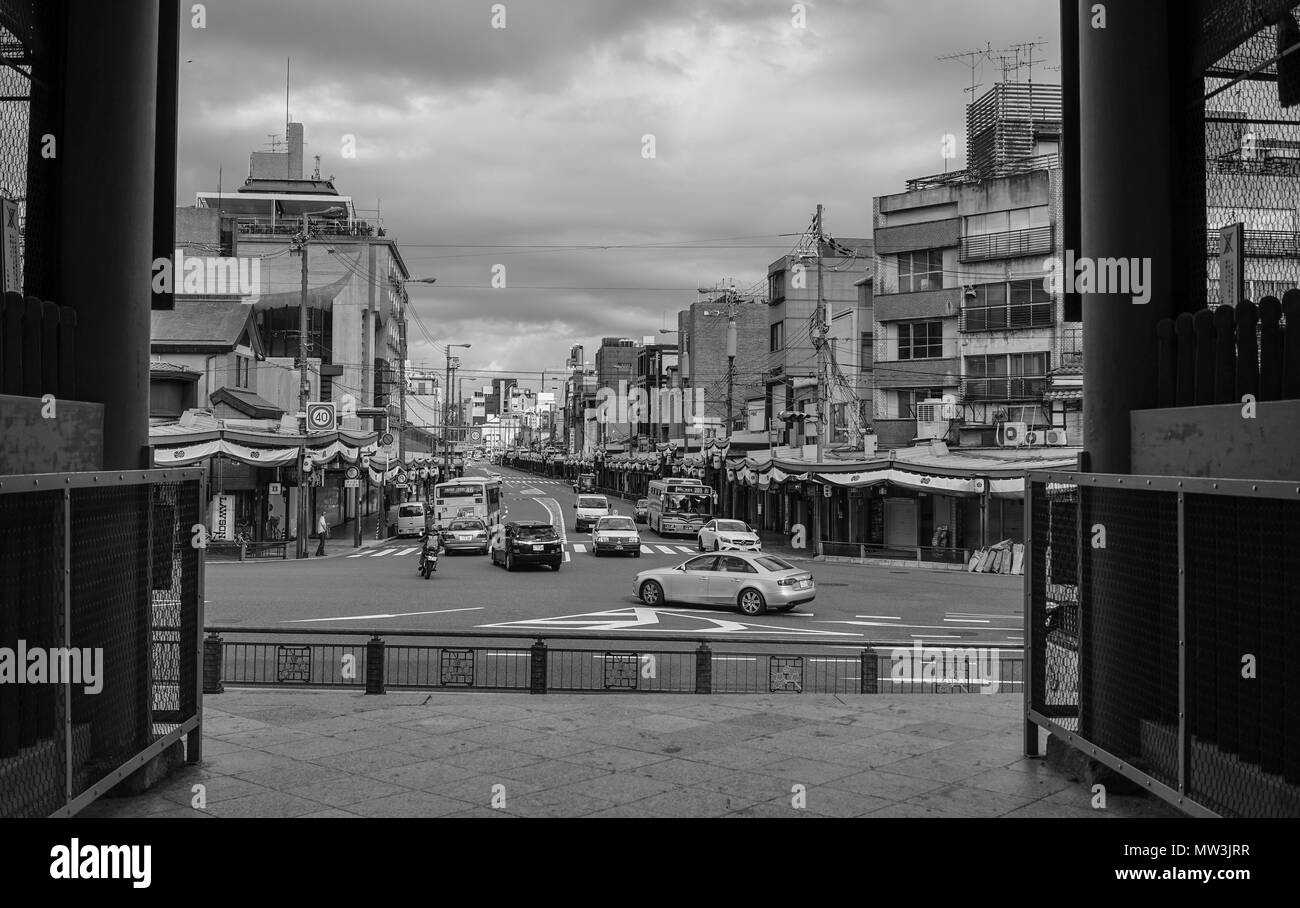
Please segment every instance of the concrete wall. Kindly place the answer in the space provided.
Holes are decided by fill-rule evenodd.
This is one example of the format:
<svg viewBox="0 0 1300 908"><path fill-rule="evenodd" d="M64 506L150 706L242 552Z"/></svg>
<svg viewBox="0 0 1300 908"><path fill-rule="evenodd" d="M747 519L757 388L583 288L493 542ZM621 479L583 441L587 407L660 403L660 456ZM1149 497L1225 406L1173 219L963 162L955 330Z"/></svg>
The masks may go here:
<svg viewBox="0 0 1300 908"><path fill-rule="evenodd" d="M104 408L103 404L60 400L46 406L39 397L0 395L0 476L19 474L85 471L96 471L103 468Z"/></svg>
<svg viewBox="0 0 1300 908"><path fill-rule="evenodd" d="M1132 473L1139 475L1161 475L1263 480L1300 481L1300 401L1257 402L1254 418L1243 418L1243 404L1230 404L1131 411Z"/></svg>

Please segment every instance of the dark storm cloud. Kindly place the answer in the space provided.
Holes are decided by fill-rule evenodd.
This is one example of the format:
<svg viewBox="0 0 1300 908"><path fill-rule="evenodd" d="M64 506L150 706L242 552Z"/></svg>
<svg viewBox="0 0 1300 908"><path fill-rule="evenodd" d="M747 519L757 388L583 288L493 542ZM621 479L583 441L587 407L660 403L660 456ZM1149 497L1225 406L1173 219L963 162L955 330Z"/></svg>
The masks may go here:
<svg viewBox="0 0 1300 908"><path fill-rule="evenodd" d="M415 277L437 276L438 284L410 288L421 323L437 342L473 342L467 367L537 370L562 364L570 345L583 342L590 357L601 335L641 337L675 325L675 312L699 298L694 288L734 279L741 288L763 282L767 265L792 246L818 202L825 203L827 229L840 236L871 235L871 196L900 191L905 178L942 171L941 135L953 132L961 150L968 68L934 58L991 43L995 49L1041 37L1050 43L1034 53L1056 63L1057 10L1054 3L883 0L806 3L807 29L794 29L790 0L695 2L687 0L506 0L506 30L491 29L492 3L407 0L336 3L301 0L223 0L207 3L207 28L184 33L180 194L184 204L200 189L235 188L247 174L249 151L266 147L268 133L284 133L286 57L292 58L291 116L305 124L307 170L319 154L321 171L362 209L380 208ZM526 250L502 248L522 244L641 245L674 243L673 248ZM409 333L412 360L442 364L442 353L414 326ZM508 290L489 288L493 264L506 265ZM642 158L642 136L655 135L656 157ZM1000 73L987 62L976 77L988 86ZM356 137L356 158L341 155L346 135ZM1034 78L1056 82L1056 73L1038 67Z"/></svg>

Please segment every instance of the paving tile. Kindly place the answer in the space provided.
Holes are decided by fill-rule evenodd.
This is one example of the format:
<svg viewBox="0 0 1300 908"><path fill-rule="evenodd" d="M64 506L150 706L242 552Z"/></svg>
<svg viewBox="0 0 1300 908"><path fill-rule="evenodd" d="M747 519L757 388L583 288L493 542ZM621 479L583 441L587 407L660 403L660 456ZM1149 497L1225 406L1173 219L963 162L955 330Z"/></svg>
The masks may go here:
<svg viewBox="0 0 1300 908"><path fill-rule="evenodd" d="M173 806L172 808L154 812L144 815L145 818L198 818L203 819L216 817L211 813L203 810L199 810L186 807Z"/></svg>
<svg viewBox="0 0 1300 908"><path fill-rule="evenodd" d="M594 779L610 774L609 770L594 766L551 758L547 758L531 764L503 770L498 780L510 786L515 782L541 790Z"/></svg>
<svg viewBox="0 0 1300 908"><path fill-rule="evenodd" d="M425 754L419 754L390 747L375 747L362 750L352 750L339 754L314 758L313 763L348 773L367 773L377 770L410 765L424 761L429 757Z"/></svg>
<svg viewBox="0 0 1300 908"><path fill-rule="evenodd" d="M571 790L586 796L600 798L613 804L630 803L644 798L666 793L676 788L677 784L628 771L626 772L610 773L559 787L557 791Z"/></svg>
<svg viewBox="0 0 1300 908"><path fill-rule="evenodd" d="M679 732L699 728L705 725L705 721L681 716L662 713L656 713L637 717L626 723L637 729L660 733Z"/></svg>
<svg viewBox="0 0 1300 908"><path fill-rule="evenodd" d="M364 776L345 776L340 778L320 781L289 787L283 790L288 794L334 807L342 807L362 801L381 798L407 791L402 787Z"/></svg>
<svg viewBox="0 0 1300 908"><path fill-rule="evenodd" d="M694 784L694 787L716 791L755 803L791 795L793 783L788 783L785 779L752 772L734 772L727 775L706 779Z"/></svg>
<svg viewBox="0 0 1300 908"><path fill-rule="evenodd" d="M694 787L683 787L658 795L648 797L625 806L630 810L644 810L656 816L684 818L715 817L749 806L755 801L738 795Z"/></svg>
<svg viewBox="0 0 1300 908"><path fill-rule="evenodd" d="M301 816L321 809L321 803L291 795L278 791L267 792L211 803L207 806L207 812L218 817L267 818L288 818Z"/></svg>
<svg viewBox="0 0 1300 908"><path fill-rule="evenodd" d="M523 741L535 738L537 734L534 730L506 725L488 725L482 727L466 729L459 732L457 736L462 739L479 742L485 745L494 744L508 745L518 741Z"/></svg>
<svg viewBox="0 0 1300 908"><path fill-rule="evenodd" d="M206 805L239 797L262 793L275 789L239 777L227 776L212 778L175 780L171 778L149 790L149 794L165 799L169 802L186 806L191 804L196 795L192 786L199 784L204 785L203 794Z"/></svg>
<svg viewBox="0 0 1300 908"><path fill-rule="evenodd" d="M840 778L828 783L828 787L892 801L904 801L917 795L943 787L945 783L941 781L894 773L884 770L873 769L850 776Z"/></svg>
<svg viewBox="0 0 1300 908"><path fill-rule="evenodd" d="M529 817L578 817L609 809L615 805L608 801L582 793L571 788L565 788L524 795L508 800L507 811L518 816Z"/></svg>
<svg viewBox="0 0 1300 908"><path fill-rule="evenodd" d="M464 768L477 773L503 773L519 767L524 767L546 759L530 753L495 747L485 747L473 751L448 755L442 758L443 763Z"/></svg>
<svg viewBox="0 0 1300 908"><path fill-rule="evenodd" d="M448 732L474 728L489 727L490 723L486 720L455 714L438 714L440 715L427 716L404 723L398 726L406 728L419 728L429 732Z"/></svg>
<svg viewBox="0 0 1300 908"><path fill-rule="evenodd" d="M793 784L797 783L809 786L824 783L860 772L862 767L847 766L831 762L801 757L792 758L764 765L761 770L765 774L787 779Z"/></svg>
<svg viewBox="0 0 1300 908"><path fill-rule="evenodd" d="M789 754L775 752L764 748L745 745L733 745L699 751L692 755L692 759L737 769L754 769L789 758Z"/></svg>
<svg viewBox="0 0 1300 908"><path fill-rule="evenodd" d="M290 766L276 766L239 773L239 778L275 790L281 790L298 785L346 777L347 774L339 770L304 761Z"/></svg>
<svg viewBox="0 0 1300 908"><path fill-rule="evenodd" d="M407 791L402 793L365 801L352 805L347 809L368 817L439 817L464 811L472 806L462 801L424 791Z"/></svg>
<svg viewBox="0 0 1300 908"><path fill-rule="evenodd" d="M339 808L329 808L324 810L302 815L300 819L329 818L362 818L361 814L356 813Z"/></svg>
<svg viewBox="0 0 1300 908"><path fill-rule="evenodd" d="M477 774L472 770L434 760L409 765L368 771L365 775L370 778L407 788L428 791L436 790L439 784L473 777Z"/></svg>
<svg viewBox="0 0 1300 908"><path fill-rule="evenodd" d="M1033 802L1035 798L969 787L964 784L947 786L914 796L906 802L948 812L954 812L973 817L998 817Z"/></svg>
<svg viewBox="0 0 1300 908"><path fill-rule="evenodd" d="M601 747L596 749L571 755L565 758L569 761L616 771L631 769L669 759L667 755L651 753L620 747Z"/></svg>
<svg viewBox="0 0 1300 908"><path fill-rule="evenodd" d="M761 802L724 814L727 818L772 818L795 819L813 819L818 818L818 814L806 809L795 809L789 799L774 799Z"/></svg>
<svg viewBox="0 0 1300 908"><path fill-rule="evenodd" d="M950 810L946 810L935 807L908 802L899 802L864 815L867 819L882 818L918 818L971 819L967 815Z"/></svg>
<svg viewBox="0 0 1300 908"><path fill-rule="evenodd" d="M692 785L704 779L715 778L732 772L730 767L689 759L671 759L645 765L637 770L640 774L666 782L682 785Z"/></svg>
<svg viewBox="0 0 1300 908"><path fill-rule="evenodd" d="M1041 798L1070 787L1074 784L1040 763L1036 769L1028 771L1018 771L1007 768L999 768L986 771L963 780L962 785L1034 799Z"/></svg>
<svg viewBox="0 0 1300 908"><path fill-rule="evenodd" d="M365 749L374 745L363 740L348 740L343 738L312 735L313 736L264 747L266 752L302 760L310 760L320 757L332 756L351 751Z"/></svg>
<svg viewBox="0 0 1300 908"><path fill-rule="evenodd" d="M509 749L543 757L562 758L572 754L588 752L599 748L601 745L592 742L559 735L545 735L512 742Z"/></svg>

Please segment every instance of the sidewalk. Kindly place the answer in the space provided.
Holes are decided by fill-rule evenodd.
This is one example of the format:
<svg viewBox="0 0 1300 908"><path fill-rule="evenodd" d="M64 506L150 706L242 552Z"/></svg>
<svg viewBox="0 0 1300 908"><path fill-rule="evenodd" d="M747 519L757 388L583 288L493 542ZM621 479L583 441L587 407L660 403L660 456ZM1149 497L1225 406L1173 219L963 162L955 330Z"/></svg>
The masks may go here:
<svg viewBox="0 0 1300 908"><path fill-rule="evenodd" d="M350 691L231 689L205 698L204 763L183 769L143 796L100 799L81 816L144 817L569 816L615 817L812 816L929 817L1138 817L1179 815L1155 799L1111 794L1104 810L1090 808L1090 789L1021 754L1022 700L1017 696L935 695L837 697L832 695L609 695L398 692L376 697ZM206 807L194 809L195 785L202 785Z"/></svg>

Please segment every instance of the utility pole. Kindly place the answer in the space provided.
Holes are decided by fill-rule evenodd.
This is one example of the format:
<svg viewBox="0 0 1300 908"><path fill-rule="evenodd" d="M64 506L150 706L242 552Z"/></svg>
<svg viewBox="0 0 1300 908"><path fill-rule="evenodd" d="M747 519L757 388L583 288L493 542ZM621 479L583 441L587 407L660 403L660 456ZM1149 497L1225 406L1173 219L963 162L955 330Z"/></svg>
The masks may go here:
<svg viewBox="0 0 1300 908"><path fill-rule="evenodd" d="M296 558L307 558L307 534L309 530L309 513L307 505L308 490L306 472L306 439L308 428L306 415L309 393L308 364L307 360L308 346L308 217L304 214L301 220L301 237L299 249L301 260L301 286L299 312L299 367L300 377L299 410L302 415L301 425L302 443L299 454L299 468L296 546Z"/></svg>
<svg viewBox="0 0 1300 908"><path fill-rule="evenodd" d="M442 433L444 453L444 461L442 481L447 481L450 474L450 438L449 427L451 412L451 363L452 357L449 346L446 356L446 366L444 390L444 400L443 429Z"/></svg>
<svg viewBox="0 0 1300 908"><path fill-rule="evenodd" d="M818 398L816 455L815 459L818 464L823 462L824 453L827 407L827 383L828 371L826 351L830 319L823 293L823 258L824 240L822 216L824 206L817 204L815 232L817 272L818 337L817 341L818 367L817 393ZM818 555L822 554L820 516L822 504L820 495L812 500L812 529L815 551Z"/></svg>
<svg viewBox="0 0 1300 908"><path fill-rule="evenodd" d="M727 343L727 357L728 363L726 417L726 444L728 453L734 426L732 410L733 406L734 380L734 366L737 349L737 339L734 308L729 305L729 317ZM722 475L721 479L726 507L726 516L732 516L731 483L727 476L725 454L722 461Z"/></svg>
<svg viewBox="0 0 1300 908"><path fill-rule="evenodd" d="M409 299L403 287L400 292L401 308L399 322L400 366L399 379L399 420L397 438L397 446L399 462L403 460L404 450L404 434L407 422L406 407L407 376L406 365L408 352L407 347L407 340L406 309Z"/></svg>

